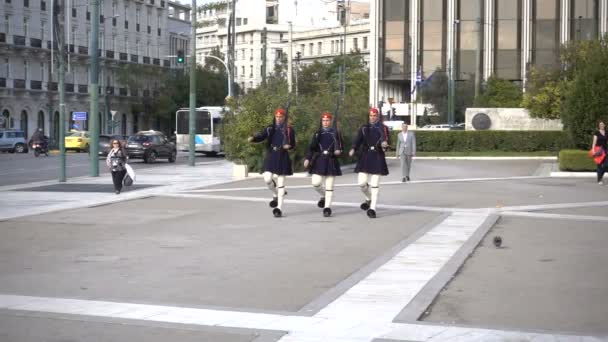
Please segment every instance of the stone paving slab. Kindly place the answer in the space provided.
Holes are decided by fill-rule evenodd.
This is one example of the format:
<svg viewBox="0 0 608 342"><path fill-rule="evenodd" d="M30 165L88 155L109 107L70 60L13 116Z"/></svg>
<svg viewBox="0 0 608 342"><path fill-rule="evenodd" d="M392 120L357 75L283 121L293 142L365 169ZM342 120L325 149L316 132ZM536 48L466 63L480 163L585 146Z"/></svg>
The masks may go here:
<svg viewBox="0 0 608 342"><path fill-rule="evenodd" d="M141 340L141 336L145 336L145 342L164 342L168 341L191 342L209 341L218 342L265 342L277 341L282 333L262 331L253 331L245 329L237 329L206 327L187 325L152 324L134 320L126 323L124 320L92 319L83 320L77 316L65 315L34 314L17 311L0 310L0 341L7 342L97 342L101 341L124 342L130 342Z"/></svg>
<svg viewBox="0 0 608 342"><path fill-rule="evenodd" d="M162 198L148 198L91 208L76 209L0 222L0 293L90 299L102 298L106 300L189 306L212 306L287 311L297 311L419 229L440 214L425 212L411 212L360 225L361 216L344 215L337 219L321 217L316 207L294 207L288 220L278 220L270 215L259 215L260 209L268 206L264 203Z"/></svg>
<svg viewBox="0 0 608 342"><path fill-rule="evenodd" d="M608 260L608 250L605 245L608 240L608 231L606 223L503 217L488 234L455 278L439 296L424 321L449 325L460 325L515 330L540 330L557 332L580 333L608 336ZM491 240L497 235L502 237L504 247L496 249Z"/></svg>

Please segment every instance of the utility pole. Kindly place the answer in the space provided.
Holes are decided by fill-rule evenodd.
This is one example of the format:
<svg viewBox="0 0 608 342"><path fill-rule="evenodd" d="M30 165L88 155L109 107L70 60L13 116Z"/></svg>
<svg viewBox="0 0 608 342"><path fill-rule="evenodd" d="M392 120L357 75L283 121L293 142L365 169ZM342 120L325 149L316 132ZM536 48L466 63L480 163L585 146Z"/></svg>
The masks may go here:
<svg viewBox="0 0 608 342"><path fill-rule="evenodd" d="M287 73L288 85L288 92L291 93L292 89L292 23L290 20L288 23L289 27L288 42L288 69Z"/></svg>
<svg viewBox="0 0 608 342"><path fill-rule="evenodd" d="M337 4L338 8L338 13L340 22L344 29L343 34L342 45L341 50L342 62L342 66L340 70L340 101L343 102L345 94L345 85L346 63L346 37L348 20L347 17L347 8L344 0L339 0Z"/></svg>
<svg viewBox="0 0 608 342"><path fill-rule="evenodd" d="M192 0L191 25L191 36L190 69L190 89L189 102L190 106L189 111L189 166L195 166L195 138L196 130L195 132L196 120L196 48L196 18L197 2L196 0ZM233 11L234 13L234 6Z"/></svg>
<svg viewBox="0 0 608 342"><path fill-rule="evenodd" d="M53 4L53 16L54 20L53 23L58 40L59 55L58 68L59 66L58 75L59 103L59 139L60 161L60 167L59 182L66 182L66 167L65 144L65 83L64 81L65 77L64 60L65 56L64 41L64 29L58 29L64 27L59 25L60 15L64 15L63 7L58 2ZM63 19L61 21L63 24Z"/></svg>
<svg viewBox="0 0 608 342"><path fill-rule="evenodd" d="M261 71L262 75L262 83L266 85L266 79L267 57L267 29L265 26L262 31L262 57L261 55L262 61Z"/></svg>
<svg viewBox="0 0 608 342"><path fill-rule="evenodd" d="M98 94L99 89L98 82L98 47L99 25L100 15L99 17L100 0L91 0L91 38L90 55L91 59L90 78L90 86L89 90L90 96L90 105L89 120L91 124L89 128L89 133L91 137L89 148L90 156L90 168L91 176L95 177L99 176L98 152L99 148L99 127Z"/></svg>
<svg viewBox="0 0 608 342"><path fill-rule="evenodd" d="M230 78L229 91L229 96L233 96L232 84L234 84L235 72L234 73L235 65L235 56L236 34L236 0L231 0L231 13L229 23L228 37L228 41L229 57L228 56L229 63L228 63L231 70L229 77Z"/></svg>
<svg viewBox="0 0 608 342"><path fill-rule="evenodd" d="M109 69L107 66L105 69L106 73L105 96L104 100L105 104L105 114L106 118L110 118L111 116L110 106L109 95L109 88L110 84ZM113 126L109 126L112 127L112 128L108 129L109 132L113 134L113 130ZM114 123L109 120L107 121L111 124L110 125Z"/></svg>
<svg viewBox="0 0 608 342"><path fill-rule="evenodd" d="M449 59L448 72L448 124L454 124L454 113L455 109L454 102L454 95L455 91L454 86L454 56L456 49L456 27L460 20L454 20L452 24L453 29L452 32L452 48L451 55Z"/></svg>

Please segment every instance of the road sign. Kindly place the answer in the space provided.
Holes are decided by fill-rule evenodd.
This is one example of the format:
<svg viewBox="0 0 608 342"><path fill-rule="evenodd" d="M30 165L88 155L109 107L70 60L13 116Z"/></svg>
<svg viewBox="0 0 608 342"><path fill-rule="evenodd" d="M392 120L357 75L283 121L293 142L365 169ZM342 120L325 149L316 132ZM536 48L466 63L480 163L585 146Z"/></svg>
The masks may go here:
<svg viewBox="0 0 608 342"><path fill-rule="evenodd" d="M87 112L73 112L72 115L72 120L75 121L86 121L87 119Z"/></svg>

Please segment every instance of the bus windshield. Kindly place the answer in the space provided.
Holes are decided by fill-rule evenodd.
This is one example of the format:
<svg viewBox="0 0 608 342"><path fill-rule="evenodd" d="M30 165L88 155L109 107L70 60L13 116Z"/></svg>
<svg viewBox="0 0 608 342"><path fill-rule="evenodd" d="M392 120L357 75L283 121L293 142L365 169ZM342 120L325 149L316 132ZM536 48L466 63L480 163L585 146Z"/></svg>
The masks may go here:
<svg viewBox="0 0 608 342"><path fill-rule="evenodd" d="M211 128L210 115L209 111L196 111L195 130L195 134L211 134ZM178 111L176 119L176 126L177 134L189 134L189 111Z"/></svg>

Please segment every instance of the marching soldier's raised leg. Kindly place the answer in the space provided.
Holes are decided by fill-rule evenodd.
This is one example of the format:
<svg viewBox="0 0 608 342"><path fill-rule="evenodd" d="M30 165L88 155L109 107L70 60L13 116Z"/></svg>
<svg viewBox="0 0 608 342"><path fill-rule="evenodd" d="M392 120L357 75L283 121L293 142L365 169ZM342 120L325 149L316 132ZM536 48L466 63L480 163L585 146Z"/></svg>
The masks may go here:
<svg viewBox="0 0 608 342"><path fill-rule="evenodd" d="M313 174L311 180L312 185L315 191L319 194L320 198L317 204L319 208L324 208L326 199L325 198L325 190L322 185L323 181L323 176L317 174Z"/></svg>
<svg viewBox="0 0 608 342"><path fill-rule="evenodd" d="M277 190L276 183L273 178L273 174L270 172L264 172L263 175L264 181L268 187L272 194L272 199L269 203L270 208L275 208L277 205L277 198L278 194Z"/></svg>
<svg viewBox="0 0 608 342"><path fill-rule="evenodd" d="M360 172L362 173L358 173L358 184L365 197L365 202L363 202L360 206L361 209L365 211L369 209L371 201L371 195L370 188L368 182L368 173L364 173Z"/></svg>

